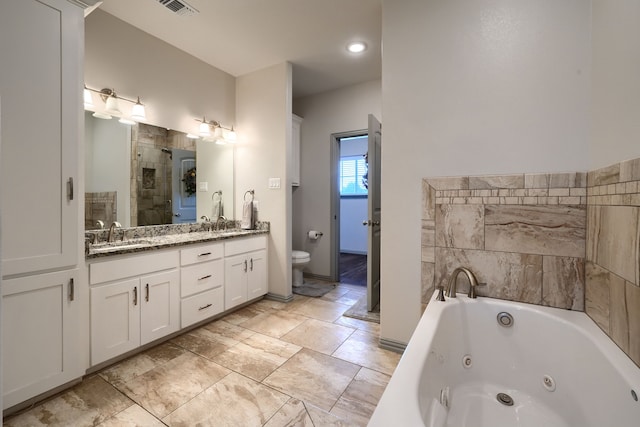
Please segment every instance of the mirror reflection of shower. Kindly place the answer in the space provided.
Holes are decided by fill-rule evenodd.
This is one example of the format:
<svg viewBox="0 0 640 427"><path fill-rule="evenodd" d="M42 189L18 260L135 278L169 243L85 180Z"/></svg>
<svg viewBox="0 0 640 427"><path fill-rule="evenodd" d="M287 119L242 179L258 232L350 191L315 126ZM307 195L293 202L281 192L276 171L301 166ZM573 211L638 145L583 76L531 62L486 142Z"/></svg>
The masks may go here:
<svg viewBox="0 0 640 427"><path fill-rule="evenodd" d="M185 166L191 166L195 175L195 143L182 133L151 126L140 125L136 136L135 155L131 157L135 162L131 169L135 171L136 181L135 203L130 203L138 209L132 209L132 223L139 226L164 224L195 221L195 193L185 194ZM134 195L132 191L132 200Z"/></svg>

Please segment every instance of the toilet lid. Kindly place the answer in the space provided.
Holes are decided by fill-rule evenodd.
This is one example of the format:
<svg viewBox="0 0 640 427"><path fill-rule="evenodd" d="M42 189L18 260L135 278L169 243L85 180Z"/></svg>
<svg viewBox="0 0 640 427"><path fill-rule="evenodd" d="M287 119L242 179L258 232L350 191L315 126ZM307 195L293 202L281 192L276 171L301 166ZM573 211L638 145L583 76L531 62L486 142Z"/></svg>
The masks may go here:
<svg viewBox="0 0 640 427"><path fill-rule="evenodd" d="M307 258L311 255L307 252L303 251L293 250L292 253L292 258L295 259L300 259Z"/></svg>

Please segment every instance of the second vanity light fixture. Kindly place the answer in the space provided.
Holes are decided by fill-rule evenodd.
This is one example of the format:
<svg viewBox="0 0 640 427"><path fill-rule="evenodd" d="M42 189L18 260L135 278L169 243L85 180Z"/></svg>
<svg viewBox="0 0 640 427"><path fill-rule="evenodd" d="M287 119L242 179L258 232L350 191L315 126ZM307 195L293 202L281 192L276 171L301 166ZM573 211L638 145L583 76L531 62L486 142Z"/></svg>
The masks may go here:
<svg viewBox="0 0 640 427"><path fill-rule="evenodd" d="M207 121L205 117L201 119L194 119L200 123L199 128L199 136L206 140L212 140L218 144L235 143L237 139L237 136L233 126L229 128L222 126L219 122L212 120Z"/></svg>
<svg viewBox="0 0 640 427"><path fill-rule="evenodd" d="M85 85L84 90L84 106L85 110L94 110L95 106L93 100L92 92L98 93L101 99L105 104L104 112L95 111L92 116L103 119L110 119L114 116L121 117L119 121L125 124L134 124L137 122L146 120L146 114L144 105L140 101L139 96L136 101L117 95L114 89L105 88L100 90L89 88ZM119 105L119 100L126 101L132 104L131 111L129 118L123 115Z"/></svg>

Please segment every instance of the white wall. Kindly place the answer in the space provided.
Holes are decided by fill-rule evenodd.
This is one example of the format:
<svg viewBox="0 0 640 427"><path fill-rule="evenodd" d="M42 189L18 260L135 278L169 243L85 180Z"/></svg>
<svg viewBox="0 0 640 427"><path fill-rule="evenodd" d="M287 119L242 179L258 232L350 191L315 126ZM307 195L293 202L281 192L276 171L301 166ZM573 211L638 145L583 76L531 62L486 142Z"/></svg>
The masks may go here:
<svg viewBox="0 0 640 427"><path fill-rule="evenodd" d="M306 271L319 276L330 277L330 252L332 244L330 239L331 221L330 211L331 203L330 190L332 183L330 178L331 160L331 134L366 129L368 114L373 114L381 120L381 81L372 81L317 95L296 99L294 103L294 112L304 118L301 128L301 185L293 191L293 244L296 249L307 251L311 253L311 261ZM322 231L325 235L317 241L310 241L305 234L310 230Z"/></svg>
<svg viewBox="0 0 640 427"><path fill-rule="evenodd" d="M118 95L133 99L139 96L146 107L147 123L188 133L197 133L199 123L194 120L205 116L209 120L216 120L228 127L235 124L235 78L152 36L100 10L96 10L85 19L85 84L93 89L114 88ZM122 102L120 107L130 109L130 103ZM99 97L94 95L94 103L100 107Z"/></svg>
<svg viewBox="0 0 640 427"><path fill-rule="evenodd" d="M580 0L478 0L473 2L460 0L385 0L383 4L383 51L382 90L383 107L382 192L381 339L404 343L408 341L420 315L420 287L421 249L420 244L421 178L438 176L586 170L589 162L587 151L590 85L590 3Z"/></svg>
<svg viewBox="0 0 640 427"><path fill-rule="evenodd" d="M269 293L280 298L288 298L292 295L291 246L291 175L290 166L292 134L292 98L291 94L292 78L292 64L284 63L242 76L237 78L237 109L236 114L239 132L236 150L235 187L236 195L236 212L242 213L243 194L250 189L255 190L255 200L259 202L258 220L270 221L271 230L269 237ZM268 189L269 178L280 178L282 186L278 189Z"/></svg>
<svg viewBox="0 0 640 427"><path fill-rule="evenodd" d="M640 15L640 3L636 0L619 0L614 2L605 0L592 0L593 18L593 33L592 37L593 53L593 120L590 170L625 160L640 157L640 26L638 22Z"/></svg>

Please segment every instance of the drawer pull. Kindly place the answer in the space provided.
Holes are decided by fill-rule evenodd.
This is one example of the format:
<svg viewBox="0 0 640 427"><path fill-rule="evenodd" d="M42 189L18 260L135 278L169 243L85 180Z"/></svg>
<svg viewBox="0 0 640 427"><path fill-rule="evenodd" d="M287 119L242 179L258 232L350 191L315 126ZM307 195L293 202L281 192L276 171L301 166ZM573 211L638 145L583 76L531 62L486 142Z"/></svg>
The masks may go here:
<svg viewBox="0 0 640 427"><path fill-rule="evenodd" d="M198 257L208 256L211 255L211 252L208 252L204 253L198 254Z"/></svg>
<svg viewBox="0 0 640 427"><path fill-rule="evenodd" d="M204 280L212 277L212 275L210 274L199 278L198 280Z"/></svg>
<svg viewBox="0 0 640 427"><path fill-rule="evenodd" d="M210 303L206 305L199 308L198 310L201 311L206 309L212 306L212 303Z"/></svg>
<svg viewBox="0 0 640 427"><path fill-rule="evenodd" d="M133 302L134 306L137 306L138 300L137 285L135 288L134 286L133 294L134 292L133 299L134 297Z"/></svg>

